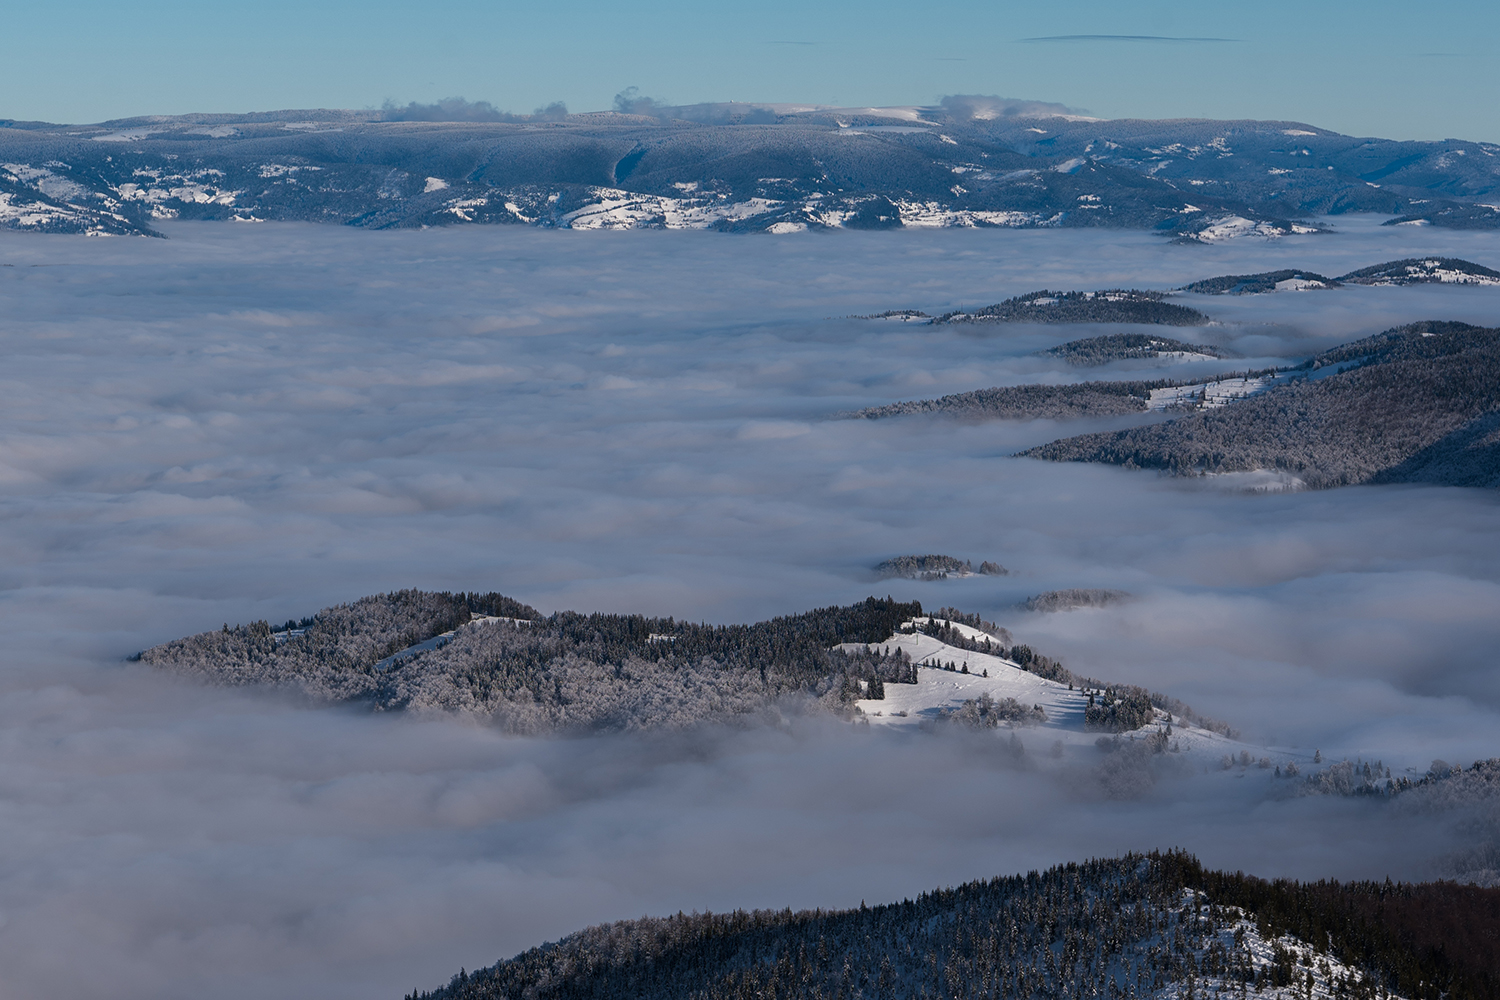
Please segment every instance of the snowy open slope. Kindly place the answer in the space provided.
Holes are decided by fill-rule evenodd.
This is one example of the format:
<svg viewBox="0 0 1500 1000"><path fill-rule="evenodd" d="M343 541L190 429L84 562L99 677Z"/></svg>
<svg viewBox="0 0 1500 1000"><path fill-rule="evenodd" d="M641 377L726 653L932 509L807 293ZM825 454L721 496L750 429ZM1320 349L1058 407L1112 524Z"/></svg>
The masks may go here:
<svg viewBox="0 0 1500 1000"><path fill-rule="evenodd" d="M840 650L871 648L905 652L918 667L916 684L885 683L883 699L864 699L856 703L861 718L873 725L914 727L937 721L945 711L954 711L986 694L996 701L1010 697L1026 707L1041 706L1047 721L1034 725L1006 724L997 731L1008 737L1013 731L1033 750L1041 751L1059 742L1069 756L1085 748L1092 753L1103 732L1085 728L1085 712L1090 692L1039 676L1000 656L953 647L925 634L901 632L878 644L842 644ZM1157 709L1155 722L1132 734L1122 734L1124 739L1142 738L1171 724L1170 751L1203 766L1218 767L1226 755L1237 760L1269 761L1268 768L1294 763L1300 768L1312 763L1312 754L1262 747L1229 738ZM950 626L974 642L995 641L986 632L955 622ZM926 624L925 618L907 624Z"/></svg>
<svg viewBox="0 0 1500 1000"><path fill-rule="evenodd" d="M1277 376L1227 378L1190 385L1170 387L1152 390L1147 405L1148 410L1185 409L1209 409L1220 408L1240 399L1263 392L1287 379Z"/></svg>
<svg viewBox="0 0 1500 1000"><path fill-rule="evenodd" d="M617 189L598 188L594 190L596 202L562 216L559 225L577 230L654 228L679 229L706 229L718 222L738 220L766 213L780 206L782 202L761 198L752 198L742 201L731 201L726 198L679 198L637 194Z"/></svg>

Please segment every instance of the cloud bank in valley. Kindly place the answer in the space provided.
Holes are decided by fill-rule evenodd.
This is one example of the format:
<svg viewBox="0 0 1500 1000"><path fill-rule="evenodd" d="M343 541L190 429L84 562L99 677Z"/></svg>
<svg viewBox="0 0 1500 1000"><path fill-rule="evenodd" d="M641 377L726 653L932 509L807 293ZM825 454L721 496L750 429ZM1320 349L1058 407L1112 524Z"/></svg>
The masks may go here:
<svg viewBox="0 0 1500 1000"><path fill-rule="evenodd" d="M844 234L825 240L487 230L379 233L316 228L171 225L168 242L0 239L7 419L0 442L0 616L8 640L0 677L1 958L10 990L64 997L306 994L395 996L592 921L696 907L855 905L960 880L1132 848L1188 846L1211 863L1270 874L1422 877L1455 848L1452 820L1335 799L1267 799L1259 777L1165 776L1138 801L1108 798L1085 760L1062 782L1017 767L987 743L852 731L820 719L792 719L784 730L565 741L507 740L471 721L373 716L257 694L201 689L121 661L146 645L227 622L298 617L328 604L395 587L501 590L541 608L649 612L716 621L746 621L867 596L870 566L893 555L931 551L1004 563L1012 576L878 583L881 594L980 611L1081 673L1148 684L1231 721L1252 738L1412 766L1491 755L1500 696L1488 654L1500 637L1500 508L1488 492L1402 487L1263 496L1116 469L1027 462L1004 456L1064 432L1058 425L828 420L843 410L1000 384L1078 379L1078 371L1032 353L1103 328L950 328L839 319L852 313L981 305L1039 288L1168 287L1206 276L1296 266L1329 273L1421 252L1500 261L1493 235L1367 228L1343 219L1345 235L1247 246L1171 247L1143 234L1019 232ZM1496 323L1496 290L1418 287L1213 300L1206 335L1258 365L1425 317ZM1128 590L1132 603L1046 615L1014 610L1027 595L1076 587Z"/></svg>

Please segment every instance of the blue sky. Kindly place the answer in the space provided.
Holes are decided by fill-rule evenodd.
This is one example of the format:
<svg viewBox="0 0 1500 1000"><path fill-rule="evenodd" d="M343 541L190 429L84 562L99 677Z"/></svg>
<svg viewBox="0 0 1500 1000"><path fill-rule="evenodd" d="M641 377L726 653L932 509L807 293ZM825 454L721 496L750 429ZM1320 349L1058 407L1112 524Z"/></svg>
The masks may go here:
<svg viewBox="0 0 1500 1000"><path fill-rule="evenodd" d="M1500 140L1500 108L1488 60L1500 27L1500 4L1455 0L1429 16L1390 0L1238 3L1173 0L1056 0L1048 4L951 0L794 3L783 0L736 6L650 0L628 5L583 2L544 5L451 0L414 4L389 1L212 5L171 0L129 3L57 0L14 8L5 15L11 41L0 69L0 117L82 122L140 114L368 106L460 96L520 112L561 99L574 111L607 108L616 92L630 85L670 101L801 101L846 105L931 103L946 93L980 93L1061 102L1106 117L1244 117L1296 119L1358 135Z"/></svg>

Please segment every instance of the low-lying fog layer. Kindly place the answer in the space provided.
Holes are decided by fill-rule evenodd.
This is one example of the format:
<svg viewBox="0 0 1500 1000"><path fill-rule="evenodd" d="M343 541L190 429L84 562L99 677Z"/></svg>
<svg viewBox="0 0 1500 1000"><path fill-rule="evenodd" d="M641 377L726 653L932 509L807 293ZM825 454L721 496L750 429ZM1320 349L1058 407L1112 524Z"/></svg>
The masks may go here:
<svg viewBox="0 0 1500 1000"><path fill-rule="evenodd" d="M384 233L298 226L170 225L168 242L0 236L4 422L0 429L0 623L0 996L397 996L594 921L677 909L858 905L962 880L1128 849L1185 846L1212 863L1266 874L1427 877L1467 842L1449 818L1359 800L1269 798L1264 774L1166 776L1136 801L1103 797L1082 758L1062 780L1021 769L986 741L863 732L813 718L776 730L638 739L513 740L468 721L377 716L189 685L122 660L144 646L225 622L289 618L386 588L496 589L537 606L745 621L883 594L980 612L1081 673L1164 689L1262 742L1384 759L1394 770L1499 755L1500 500L1491 492L1405 486L1256 496L1235 484L1007 459L1013 450L1101 425L827 420L838 411L995 385L1164 371L1138 362L1082 372L1031 352L1116 327L935 327L841 318L888 309L974 307L1037 288L1168 287L1215 275L1297 266L1328 274L1426 252L1500 264L1500 237L1339 220L1340 235L1236 246L1176 247L1144 234L999 231L735 238L712 234L582 234L501 229ZM1190 332L1250 359L1172 367L1196 375L1289 358L1418 318L1500 324L1500 288L1365 288L1191 301L1224 324ZM1013 575L932 582L872 578L878 560L927 551L1005 564ZM1011 609L1026 595L1064 587L1115 587L1140 601L1044 616Z"/></svg>

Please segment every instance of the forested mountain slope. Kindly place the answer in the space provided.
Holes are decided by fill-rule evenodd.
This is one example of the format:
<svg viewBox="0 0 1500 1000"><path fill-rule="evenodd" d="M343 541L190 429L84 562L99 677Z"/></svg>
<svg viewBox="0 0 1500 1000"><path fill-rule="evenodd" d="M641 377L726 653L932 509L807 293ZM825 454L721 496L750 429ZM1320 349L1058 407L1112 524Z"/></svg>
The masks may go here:
<svg viewBox="0 0 1500 1000"><path fill-rule="evenodd" d="M593 927L473 973L461 972L444 988L407 995L412 1000L847 1000L858 998L1080 998L1253 996L1281 1000L1315 997L1492 999L1500 989L1500 891L1451 884L1297 883L1209 871L1186 853L1169 853L1067 864L1039 873L972 882L897 903L839 911L759 911L644 918Z"/></svg>
<svg viewBox="0 0 1500 1000"><path fill-rule="evenodd" d="M1225 407L1196 413L1150 427L1068 438L1019 453L1046 460L1099 462L1189 474L1276 470L1293 475L1308 487L1321 488L1371 482L1425 482L1467 486L1500 486L1500 330L1459 324L1430 322L1409 325L1326 352L1302 366L1314 377L1278 386Z"/></svg>

